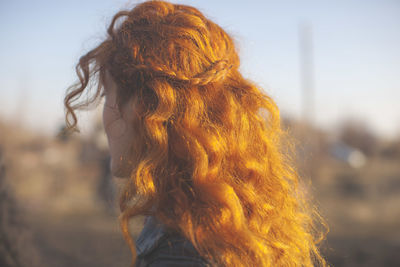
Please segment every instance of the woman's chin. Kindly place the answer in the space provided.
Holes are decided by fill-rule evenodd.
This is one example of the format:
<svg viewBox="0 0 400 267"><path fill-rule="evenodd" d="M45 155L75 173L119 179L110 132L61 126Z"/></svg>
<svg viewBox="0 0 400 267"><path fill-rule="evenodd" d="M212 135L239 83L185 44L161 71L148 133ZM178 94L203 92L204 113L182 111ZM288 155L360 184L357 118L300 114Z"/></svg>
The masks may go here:
<svg viewBox="0 0 400 267"><path fill-rule="evenodd" d="M111 160L111 173L113 177L120 178L129 178L131 174L131 168L128 167L127 164L121 164L121 162L116 163Z"/></svg>

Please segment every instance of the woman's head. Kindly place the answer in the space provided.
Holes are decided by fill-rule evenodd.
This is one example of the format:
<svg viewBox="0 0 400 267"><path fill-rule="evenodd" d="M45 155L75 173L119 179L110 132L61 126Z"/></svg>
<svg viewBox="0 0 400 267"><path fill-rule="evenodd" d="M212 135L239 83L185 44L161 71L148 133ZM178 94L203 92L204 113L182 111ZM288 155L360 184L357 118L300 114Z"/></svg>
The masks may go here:
<svg viewBox="0 0 400 267"><path fill-rule="evenodd" d="M323 263L316 246L316 236L312 231L314 222L303 195L298 188L298 176L284 142L286 137L280 126L279 110L271 98L259 90L255 84L245 79L238 70L239 60L231 36L193 7L158 1L140 3L131 10L118 12L114 17L108 30L108 37L94 49L82 56L77 66L79 82L71 87L65 99L69 127L76 127L75 109L96 101L104 91L106 98L104 113L104 125L109 140L115 174L129 177L120 201L124 233L134 253L134 246L127 230L128 220L135 215L152 214L165 224L186 236L203 256L225 266L256 266L311 265L313 256ZM90 79L97 75L99 85L86 103L74 104L87 89Z"/></svg>
<svg viewBox="0 0 400 267"><path fill-rule="evenodd" d="M185 99L194 87L203 89L197 92L198 96L207 94L212 97L222 89L214 84L220 84L237 70L239 63L238 57L231 39L221 28L204 17L199 11L192 7L155 1L142 4L130 11L124 11L117 14L108 29L108 36L106 40L80 60L80 67L82 71L90 71L87 76L81 76L81 87L86 86L90 77L98 73L99 87L91 102L96 99L103 89L107 101L107 93L111 94L113 109L109 109L109 104L104 105L105 123L113 126L105 125L105 129L109 140L112 157L112 165L115 172L119 172L116 167L127 161L127 152L132 150L126 142L122 149L114 149L113 146L120 147L122 138L114 138L119 135L128 136L119 132L123 129L131 130L133 113L139 116L142 120L158 108L160 117L156 118L164 124L171 123L176 120L191 103ZM72 90L66 99L67 116L71 116L70 126L74 127L76 122L71 104L81 94L80 90ZM137 110L131 105L127 105L134 99L142 105ZM117 112L124 108L125 113ZM126 115L131 121L124 120Z"/></svg>

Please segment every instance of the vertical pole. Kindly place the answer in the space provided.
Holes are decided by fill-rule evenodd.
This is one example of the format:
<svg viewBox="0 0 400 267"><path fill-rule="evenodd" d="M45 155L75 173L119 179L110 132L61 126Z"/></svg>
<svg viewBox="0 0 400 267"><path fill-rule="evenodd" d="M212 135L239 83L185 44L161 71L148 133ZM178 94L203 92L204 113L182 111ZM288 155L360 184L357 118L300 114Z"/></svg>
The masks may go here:
<svg viewBox="0 0 400 267"><path fill-rule="evenodd" d="M314 69L313 54L312 31L312 25L308 22L304 21L299 24L299 36L300 58L300 72L302 103L302 118L308 125L312 126L314 122L314 112L315 114L314 105Z"/></svg>
<svg viewBox="0 0 400 267"><path fill-rule="evenodd" d="M319 139L318 133L314 127L315 112L314 99L315 88L314 81L314 71L312 33L312 25L307 21L302 21L299 25L299 41L300 63L300 76L301 94L302 122L302 130L306 161L305 162L305 170L313 181L318 176L317 173L320 150Z"/></svg>

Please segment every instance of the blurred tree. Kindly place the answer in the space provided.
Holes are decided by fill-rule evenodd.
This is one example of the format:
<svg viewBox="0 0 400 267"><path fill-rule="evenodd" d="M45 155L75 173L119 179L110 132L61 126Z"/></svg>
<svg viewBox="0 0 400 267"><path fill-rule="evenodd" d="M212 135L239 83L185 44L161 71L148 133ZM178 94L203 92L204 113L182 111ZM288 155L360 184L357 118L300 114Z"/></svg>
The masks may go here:
<svg viewBox="0 0 400 267"><path fill-rule="evenodd" d="M389 140L385 142L382 143L380 147L380 154L383 158L392 159L399 159L400 157L400 135L397 140Z"/></svg>
<svg viewBox="0 0 400 267"><path fill-rule="evenodd" d="M30 239L30 236L21 219L20 213L15 199L11 191L6 182L6 175L3 157L3 150L0 144L0 267L7 267L32 266L39 266L38 261L38 255Z"/></svg>
<svg viewBox="0 0 400 267"><path fill-rule="evenodd" d="M14 231L12 231L15 224L16 210L16 206L14 201L11 197L7 189L5 182L5 168L3 164L2 147L0 147L0 266L22 266L19 259L18 255L18 251L11 239L10 234Z"/></svg>
<svg viewBox="0 0 400 267"><path fill-rule="evenodd" d="M343 142L352 147L360 150L367 156L372 156L376 152L378 143L378 139L369 128L366 123L360 120L354 119L345 119L341 124L339 128L339 139Z"/></svg>

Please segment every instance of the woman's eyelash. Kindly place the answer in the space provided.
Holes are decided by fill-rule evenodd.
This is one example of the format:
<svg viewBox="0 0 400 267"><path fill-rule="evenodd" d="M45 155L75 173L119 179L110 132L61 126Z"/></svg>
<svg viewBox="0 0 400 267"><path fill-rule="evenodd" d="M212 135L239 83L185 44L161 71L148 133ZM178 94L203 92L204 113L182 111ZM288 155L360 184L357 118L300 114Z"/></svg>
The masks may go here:
<svg viewBox="0 0 400 267"><path fill-rule="evenodd" d="M105 92L102 92L100 95L100 97L105 97Z"/></svg>

